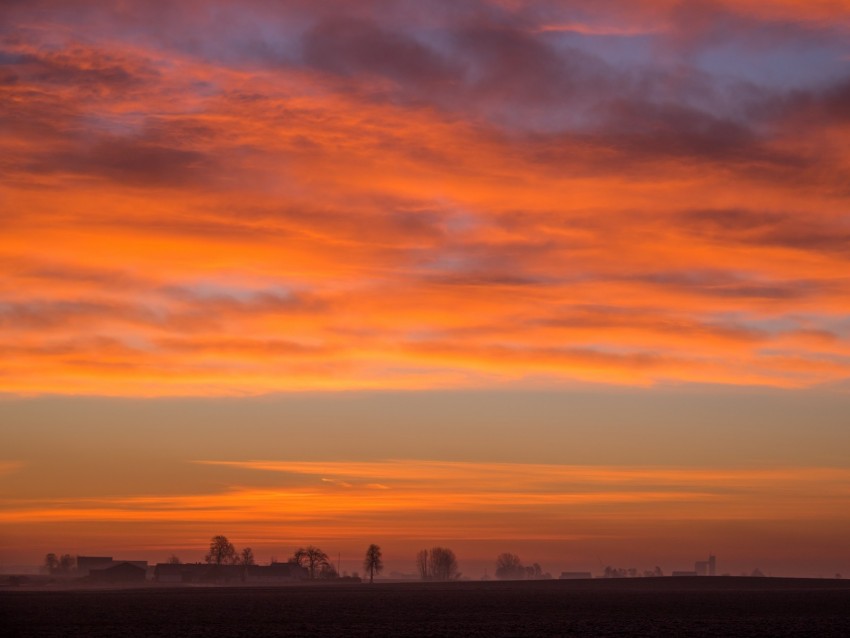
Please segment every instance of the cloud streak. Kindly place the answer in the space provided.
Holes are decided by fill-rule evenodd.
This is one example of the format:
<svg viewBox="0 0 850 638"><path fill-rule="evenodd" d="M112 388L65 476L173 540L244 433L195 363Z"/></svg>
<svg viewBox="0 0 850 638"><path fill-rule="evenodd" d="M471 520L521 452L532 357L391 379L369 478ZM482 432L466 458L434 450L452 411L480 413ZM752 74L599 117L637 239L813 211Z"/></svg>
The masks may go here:
<svg viewBox="0 0 850 638"><path fill-rule="evenodd" d="M185 496L78 499L77 506L89 506L79 510L84 518L100 510L104 518L119 520L129 511L159 512L165 517L180 516L180 511L207 511L210 516L251 515L270 520L287 519L297 503L297 517L317 517L329 507L338 513L388 511L425 511L473 507L476 511L502 507L534 507L545 504L608 509L618 504L658 502L691 515L696 507L707 517L724 516L724 508L733 505L740 514L748 507L752 517L773 516L769 503L754 508L754 502L772 493L772 498L785 498L807 512L820 506L810 500L812 492L849 495L847 470L826 468L716 469L571 466L401 460L397 461L353 462L202 461L198 463L226 468L312 477L307 487L268 489L235 488L223 494ZM58 510L44 516L65 516ZM706 503L714 503L717 507L705 509ZM277 498L278 506L269 505ZM375 495L374 490L388 493Z"/></svg>
<svg viewBox="0 0 850 638"><path fill-rule="evenodd" d="M819 521L847 527L850 519L835 514L850 497L850 474L846 469L789 467L754 469L711 469L671 467L577 466L533 464L399 460L370 462L200 461L238 478L239 483L218 493L58 499L5 499L2 504L4 525L11 530L20 525L53 523L115 526L130 522L167 525L176 532L187 522L226 526L242 535L263 535L284 524L289 535L314 538L358 539L376 535L391 541L434 538L508 540L512 539L565 540L564 525L578 538L603 525L620 525L638 510L642 521L653 526L700 521L707 524L747 522L757 532L773 524L809 525ZM281 486L252 487L252 475L259 472L281 475ZM172 542L179 544L185 539L173 537Z"/></svg>

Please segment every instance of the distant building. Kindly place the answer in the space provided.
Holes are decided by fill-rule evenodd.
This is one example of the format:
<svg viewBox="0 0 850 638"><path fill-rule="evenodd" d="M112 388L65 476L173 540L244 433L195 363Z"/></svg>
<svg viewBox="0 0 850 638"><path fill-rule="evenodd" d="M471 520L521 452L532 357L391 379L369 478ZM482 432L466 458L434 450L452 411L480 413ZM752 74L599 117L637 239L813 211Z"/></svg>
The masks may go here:
<svg viewBox="0 0 850 638"><path fill-rule="evenodd" d="M676 571L672 572L671 576L716 576L716 557L713 555L709 555L707 560L702 560L694 562L694 569L691 571Z"/></svg>
<svg viewBox="0 0 850 638"><path fill-rule="evenodd" d="M79 576L88 576L92 570L100 570L108 568L114 565L114 562L111 556L107 557L83 556L77 556L77 572Z"/></svg>
<svg viewBox="0 0 850 638"><path fill-rule="evenodd" d="M580 579L591 579L592 577L591 572L577 571L572 572L562 572L559 579L571 580Z"/></svg>
<svg viewBox="0 0 850 638"><path fill-rule="evenodd" d="M89 572L89 577L93 582L110 583L121 583L144 582L146 577L146 568L130 562L121 562L121 563L102 569L94 569Z"/></svg>
<svg viewBox="0 0 850 638"><path fill-rule="evenodd" d="M298 565L294 563L280 563L274 562L267 566L253 565L246 567L245 582L269 582L298 581L307 579L309 575L307 568Z"/></svg>
<svg viewBox="0 0 850 638"><path fill-rule="evenodd" d="M293 563L273 563L265 566L255 565L218 565L202 563L188 564L180 564L162 563L156 565L154 569L154 581L161 583L274 583L297 582L308 578L308 572L306 568Z"/></svg>
<svg viewBox="0 0 850 638"><path fill-rule="evenodd" d="M165 563L155 564L154 571L154 581L161 583L183 583L183 564Z"/></svg>
<svg viewBox="0 0 850 638"><path fill-rule="evenodd" d="M716 576L716 557L713 555L709 555L708 560L704 561L696 561L695 564L694 571L701 576Z"/></svg>
<svg viewBox="0 0 850 638"><path fill-rule="evenodd" d="M100 571L123 564L130 564L140 568L146 572L148 565L147 561L138 561L116 560L110 557L77 556L77 576L84 577L90 576L95 571Z"/></svg>

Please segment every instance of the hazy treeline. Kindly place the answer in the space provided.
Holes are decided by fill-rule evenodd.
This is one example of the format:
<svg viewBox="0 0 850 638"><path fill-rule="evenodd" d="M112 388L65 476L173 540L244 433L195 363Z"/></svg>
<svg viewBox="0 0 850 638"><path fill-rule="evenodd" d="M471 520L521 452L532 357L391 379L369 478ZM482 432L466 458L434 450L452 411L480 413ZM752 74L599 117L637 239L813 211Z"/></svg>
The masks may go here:
<svg viewBox="0 0 850 638"><path fill-rule="evenodd" d="M505 580L520 580L524 579L535 580L547 580L552 579L552 575L548 572L544 573L541 567L537 562L529 566L525 566L518 555L510 553L502 553L497 557L495 574L497 578Z"/></svg>
<svg viewBox="0 0 850 638"><path fill-rule="evenodd" d="M429 550L425 549L418 551L416 558L416 564L417 572L422 580L427 580L446 581L460 578L461 574L458 571L458 564L454 552L450 549L437 546Z"/></svg>
<svg viewBox="0 0 850 638"><path fill-rule="evenodd" d="M458 580L462 577L456 555L451 548L437 546L420 550L415 557L416 574L422 581L445 581ZM340 579L340 574L326 552L313 544L296 549L284 562L296 565L304 569L309 579ZM252 547L245 547L240 550L224 535L216 535L211 538L203 563L214 566L251 566L257 564ZM552 575L544 571L538 563L524 565L518 555L506 552L497 556L495 574L497 578L508 580L534 580L551 579ZM50 553L45 556L44 566L50 574L72 574L76 565L76 556ZM363 568L371 583L382 571L384 566L381 547L371 543L366 550L363 561ZM632 575L628 573L606 568L606 576ZM182 564L181 559L173 553L166 563L173 564ZM352 577L342 577L360 580L355 571ZM270 563L279 563L273 556Z"/></svg>
<svg viewBox="0 0 850 638"><path fill-rule="evenodd" d="M647 577L660 577L664 575L660 567L656 566L653 570L645 570L641 571L635 568L630 568L626 569L622 568L615 568L610 566L606 566L603 571L603 578L624 578Z"/></svg>
<svg viewBox="0 0 850 638"><path fill-rule="evenodd" d="M66 553L67 554L58 555L54 553L49 553L45 555L44 566L49 574L68 574L76 568L76 557Z"/></svg>

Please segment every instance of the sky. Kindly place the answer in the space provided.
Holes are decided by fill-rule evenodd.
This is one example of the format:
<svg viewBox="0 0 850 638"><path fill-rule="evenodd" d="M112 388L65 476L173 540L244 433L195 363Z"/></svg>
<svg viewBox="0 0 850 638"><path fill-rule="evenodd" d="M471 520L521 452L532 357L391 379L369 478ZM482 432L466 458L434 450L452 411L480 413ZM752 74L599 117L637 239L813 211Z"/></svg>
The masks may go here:
<svg viewBox="0 0 850 638"><path fill-rule="evenodd" d="M0 566L39 562L46 552L200 560L211 536L222 533L263 560L287 558L300 545L318 544L353 572L370 542L383 546L388 571L413 572L415 551L438 544L454 548L466 576L492 572L496 554L509 550L553 573L619 567L687 569L713 551L721 572L765 571L779 575L850 575L850 66L850 2L843 0L671 0L249 1L123 2L12 0L0 4Z"/></svg>

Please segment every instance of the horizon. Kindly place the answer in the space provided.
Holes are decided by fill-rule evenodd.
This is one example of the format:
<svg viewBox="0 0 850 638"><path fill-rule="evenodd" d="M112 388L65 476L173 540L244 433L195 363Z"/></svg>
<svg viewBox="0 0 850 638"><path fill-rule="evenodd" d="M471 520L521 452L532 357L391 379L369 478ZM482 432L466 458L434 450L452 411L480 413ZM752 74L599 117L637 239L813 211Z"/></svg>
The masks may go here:
<svg viewBox="0 0 850 638"><path fill-rule="evenodd" d="M729 577L843 579L843 574L819 574L812 576L777 574L757 567L737 573L716 569L717 557L710 553L688 565L683 564L666 569L657 564L650 568L604 564L594 555L597 565L595 569L572 565L564 569L550 569L536 561L526 561L512 551L501 552L489 564L480 560L464 561L462 565L473 566L472 573L462 571L459 560L449 578L443 578L417 573L414 558L407 565L394 556L386 556L381 547L377 545L381 567L374 575L375 581L432 581L437 582L489 580L539 580L612 579L662 577L695 577L702 578ZM49 567L46 559L37 564L0 565L0 575L47 575L62 581L87 581L88 569L104 569L107 565L101 559L110 559L110 567L128 562L142 562L147 564L148 573L146 580L150 581L150 568L161 565L225 567L264 566L287 563L301 565L297 554L305 549L303 545L282 556L273 552L266 557L255 552L253 547L236 545L223 534L210 539L224 538L234 547L236 554L230 559L218 563L209 553L210 547L199 554L193 546L188 553L172 552L162 560L151 560L135 550L126 555L115 556L106 551L75 555L65 554L73 559L71 564L61 568L57 565ZM330 575L303 576L302 580L331 581L341 578L365 578L363 559L337 553L327 553L320 547L308 544L308 548L322 551L327 564L333 570ZM518 571L499 573L500 558L507 555L518 561ZM453 547L430 547L420 543L416 552L446 549L454 553ZM246 563L240 555L242 549L252 550L250 562ZM63 552L52 552L43 558L56 560L63 556ZM87 568L79 567L77 559L88 559ZM94 557L101 562L95 567L89 564ZM710 572L709 564L714 565L715 573Z"/></svg>
<svg viewBox="0 0 850 638"><path fill-rule="evenodd" d="M0 566L41 564L47 552L157 559L202 557L210 537L221 533L265 562L311 543L355 566L370 542L383 547L388 571L413 572L416 550L440 545L456 551L461 571L477 579L503 551L552 573L620 568L683 570L712 553L721 573L819 577L850 573L850 115L850 6L849 2L613 0L605 3L543 0L265 2L261 0L165 3L26 0L0 5L0 431Z"/></svg>

